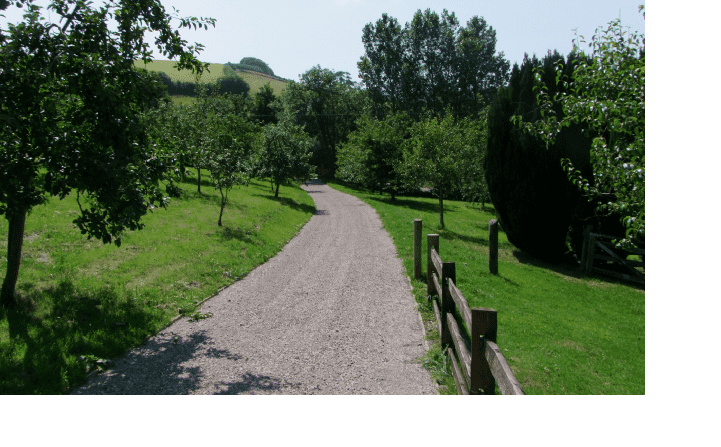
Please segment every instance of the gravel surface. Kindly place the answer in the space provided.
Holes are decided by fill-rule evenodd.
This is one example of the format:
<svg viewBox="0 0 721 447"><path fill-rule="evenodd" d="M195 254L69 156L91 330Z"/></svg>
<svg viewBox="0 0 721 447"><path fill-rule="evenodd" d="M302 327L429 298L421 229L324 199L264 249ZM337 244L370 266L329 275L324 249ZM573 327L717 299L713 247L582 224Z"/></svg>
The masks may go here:
<svg viewBox="0 0 721 447"><path fill-rule="evenodd" d="M181 318L140 347L113 361L112 369L100 375L93 375L85 385L74 390L72 394L437 394L436 388L428 371L422 368L419 359L425 352L423 327L402 265L391 239L372 208L355 197L338 192L318 181L303 188L314 198L317 210L314 216L278 255L202 305L200 313L213 313L212 317L194 322Z"/></svg>

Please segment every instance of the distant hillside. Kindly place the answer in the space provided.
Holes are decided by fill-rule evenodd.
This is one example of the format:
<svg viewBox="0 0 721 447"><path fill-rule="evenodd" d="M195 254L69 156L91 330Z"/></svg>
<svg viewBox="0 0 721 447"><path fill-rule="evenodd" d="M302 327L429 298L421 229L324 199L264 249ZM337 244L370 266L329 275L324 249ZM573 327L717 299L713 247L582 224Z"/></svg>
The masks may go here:
<svg viewBox="0 0 721 447"><path fill-rule="evenodd" d="M249 95L253 96L262 86L269 82L274 91L275 95L279 95L284 89L287 83L280 78L271 76L256 72L243 70L235 71L248 83L251 89ZM144 67L151 71L162 72L168 75L173 81L190 82L195 82L195 77L190 70L179 71L174 68L175 62L173 61L154 60L146 65L141 60L136 60L135 65L140 68ZM210 71L203 74L199 82L206 83L212 82L223 75L223 64L211 63L209 66Z"/></svg>

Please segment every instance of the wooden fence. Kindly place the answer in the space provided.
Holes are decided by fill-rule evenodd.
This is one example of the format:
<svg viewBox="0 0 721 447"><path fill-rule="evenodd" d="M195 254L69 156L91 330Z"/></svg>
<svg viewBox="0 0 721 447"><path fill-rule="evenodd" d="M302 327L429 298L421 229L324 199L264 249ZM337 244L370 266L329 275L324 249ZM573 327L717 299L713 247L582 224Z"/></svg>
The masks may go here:
<svg viewBox="0 0 721 447"><path fill-rule="evenodd" d="M582 249L581 270L586 273L597 272L610 276L619 278L643 284L645 284L645 274L634 268L639 266L643 267L645 272L645 248L634 248L624 249L630 253L641 255L642 261L636 261L624 259L619 256L611 249L612 245L612 241L615 237L591 232L591 227L587 226L584 232L584 240ZM598 267L594 267L594 260L600 260L611 261L619 265L623 266L628 273L622 273Z"/></svg>
<svg viewBox="0 0 721 447"><path fill-rule="evenodd" d="M428 275L428 296L432 301L442 347L448 347L455 380L461 394L494 394L496 382L502 394L524 395L521 387L496 343L497 329L497 311L489 308L470 308L468 302L456 285L455 262L443 262L439 254L439 234L427 234L428 245L427 269ZM456 318L458 314L470 332L470 339L460 330ZM438 300L431 297L437 296Z"/></svg>

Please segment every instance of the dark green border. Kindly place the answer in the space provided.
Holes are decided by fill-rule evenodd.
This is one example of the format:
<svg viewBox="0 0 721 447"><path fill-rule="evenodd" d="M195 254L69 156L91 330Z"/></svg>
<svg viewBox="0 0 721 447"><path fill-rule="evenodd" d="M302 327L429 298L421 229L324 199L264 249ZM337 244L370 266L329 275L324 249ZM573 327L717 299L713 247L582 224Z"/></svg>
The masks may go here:
<svg viewBox="0 0 721 447"><path fill-rule="evenodd" d="M651 251L647 295L647 375L645 396L530 396L523 398L486 397L481 399L456 397L292 397L227 397L40 397L0 396L0 418L4 442L36 440L119 444L160 442L200 443L219 440L245 444L249 441L338 444L403 443L422 444L468 441L478 444L482 441L549 441L571 445L631 444L661 441L661 445L699 438L713 425L701 399L686 396L706 396L717 382L706 376L716 369L704 366L709 355L715 358L717 349L701 351L701 343L714 338L695 333L695 328L715 328L711 318L718 315L718 288L711 288L711 281L719 276L718 229L715 211L707 215L701 211L719 206L715 195L699 191L719 191L719 146L709 135L720 128L717 86L721 83L716 66L718 5L691 8L685 3L654 2L650 14L651 103L649 142L654 149L651 158L649 215L652 222L649 233Z"/></svg>

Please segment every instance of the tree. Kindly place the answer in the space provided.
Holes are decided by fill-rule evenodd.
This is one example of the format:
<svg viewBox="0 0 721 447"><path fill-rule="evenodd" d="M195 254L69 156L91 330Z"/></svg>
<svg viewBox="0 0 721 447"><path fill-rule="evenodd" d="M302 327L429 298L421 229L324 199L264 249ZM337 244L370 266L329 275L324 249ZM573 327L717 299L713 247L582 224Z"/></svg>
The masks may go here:
<svg viewBox="0 0 721 447"><path fill-rule="evenodd" d="M26 214L35 206L44 203L48 194L64 198L74 191L81 215L73 221L83 234L120 245L122 232L143 228L140 218L155 206L165 206L167 200L158 188L158 182L167 175L163 161L154 156L139 115L150 99L157 98L157 84L134 67L136 57L149 62L152 54L143 38L145 29L158 32L157 44L164 56L178 59L177 67L200 73L206 68L195 56L203 46L189 47L171 25L172 18L158 0L110 3L96 9L87 1L53 0L47 8L60 18L57 24L42 19L40 7L27 0L20 0L12 3L27 7L23 21L0 30L0 139L0 211L9 222L7 269L0 294L0 305L10 307L15 302L15 288L19 271ZM214 24L214 19L180 18L180 27L195 28ZM118 23L114 31L107 25L111 17ZM10 5L4 2L3 11Z"/></svg>
<svg viewBox="0 0 721 447"><path fill-rule="evenodd" d="M464 200L470 202L480 202L485 209L485 203L490 201L490 195L483 168L487 151L487 137L488 133L486 113L481 113L477 119L466 117L457 123L463 136L464 148L463 153L464 161L459 167L460 178L457 188L457 194Z"/></svg>
<svg viewBox="0 0 721 447"><path fill-rule="evenodd" d="M549 53L542 59L525 57L521 67L514 65L509 86L500 89L489 110L487 152L484 169L491 199L498 214L501 225L511 243L534 256L554 262L562 259L567 250L566 242L569 229L584 213L580 195L567 178L561 167L561 159L567 158L573 159L575 164L585 170L590 169L589 151L591 142L582 126L567 127L554 145L547 146L543 139L525 133L511 123L512 116L523 116L526 122L536 122L542 118L540 110L536 105L533 91L535 70L549 80L555 78L555 63L565 59L556 52ZM576 56L569 54L565 70L569 73L574 69Z"/></svg>
<svg viewBox="0 0 721 447"><path fill-rule="evenodd" d="M277 100L272 87L267 83L261 87L255 95L254 102L254 106L253 110L257 121L263 124L275 124L279 121L276 116L276 112L271 105L273 103Z"/></svg>
<svg viewBox="0 0 721 447"><path fill-rule="evenodd" d="M365 49L365 53L358 65L360 76L368 91L373 102L377 106L387 102L390 107L390 112L395 113L403 107L402 85L403 67L405 46L404 37L405 32L398 23L397 19L390 17L384 12L374 26L369 23L364 27L362 39ZM376 110L376 115L381 114Z"/></svg>
<svg viewBox="0 0 721 447"><path fill-rule="evenodd" d="M275 197L279 197L279 186L290 179L300 179L305 181L309 178L313 168L309 163L312 141L309 135L303 131L301 127L286 122L279 124L268 124L263 129L263 137L259 156L260 168L260 176L271 178L271 186L275 185Z"/></svg>
<svg viewBox="0 0 721 447"><path fill-rule="evenodd" d="M388 116L383 120L368 116L361 117L358 121L358 129L349 134L347 142L342 144L338 152L338 171L337 176L342 179L374 190L389 192L393 201L401 184L401 179L396 167L402 157L402 148L405 141L410 136L409 129L412 122L405 114L393 114Z"/></svg>
<svg viewBox="0 0 721 447"><path fill-rule="evenodd" d="M251 57L244 57L238 65L238 68L243 69L260 72L274 77L274 72L270 68L265 62L257 58Z"/></svg>
<svg viewBox="0 0 721 447"><path fill-rule="evenodd" d="M354 86L347 72L336 72L316 66L301 75L300 83L290 82L279 99L279 105L282 109L278 115L280 121L286 120L291 123L303 126L304 130L317 141L312 153L311 164L318 167L322 176L333 176L336 169L336 156L338 144L346 140L348 134L355 129L355 123L367 107L367 95Z"/></svg>
<svg viewBox="0 0 721 447"><path fill-rule="evenodd" d="M436 118L428 116L417 122L411 127L410 136L403 148L403 157L397 167L407 185L417 188L430 185L439 199L439 208L440 226L444 229L444 214L443 201L449 191L458 187L462 165L466 161L464 149L468 147L465 143L463 133L449 112L444 118Z"/></svg>
<svg viewBox="0 0 721 447"><path fill-rule="evenodd" d="M388 105L389 112L405 111L415 117L429 109L436 117L449 109L458 117L479 114L493 97L497 88L508 82L509 64L502 52L495 54L496 34L492 27L488 27L485 19L475 16L462 28L454 14L444 10L440 16L428 9L423 12L418 10L410 23L401 28L396 19L385 14L374 24L367 24L363 31L364 54L358 64L359 74L373 101L376 115L382 116L384 104Z"/></svg>
<svg viewBox="0 0 721 447"><path fill-rule="evenodd" d="M572 75L568 75L561 60L556 65L556 78L550 82L536 73L537 104L542 111L543 119L532 123L517 117L518 124L532 135L540 137L549 145L554 143L567 127L582 125L590 130L593 140L590 158L593 170L592 176L582 170L573 159L564 158L563 167L568 177L593 207L597 216L616 216L625 229L625 235L616 241L619 248L642 244L645 237L645 36L624 31L620 20L613 20L605 31L597 30L590 44L591 52L587 56L581 49L582 39L573 43L582 58ZM567 94L553 94L548 88L554 84L563 86ZM555 112L560 105L563 114ZM645 10L642 4L638 12Z"/></svg>
<svg viewBox="0 0 721 447"><path fill-rule="evenodd" d="M207 158L206 163L215 189L219 191L221 195L220 213L218 222L218 226L222 226L222 218L224 209L228 202L228 192L234 185L248 185L252 170L252 153L256 136L259 130L257 126L248 121L243 115L225 111L210 109L204 119L204 129L203 144Z"/></svg>

